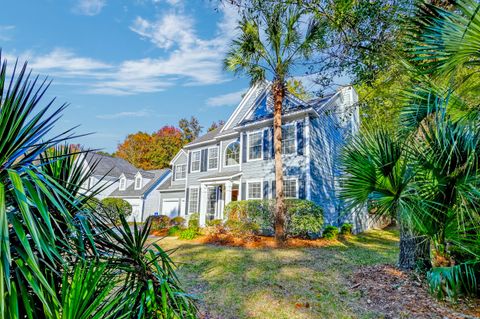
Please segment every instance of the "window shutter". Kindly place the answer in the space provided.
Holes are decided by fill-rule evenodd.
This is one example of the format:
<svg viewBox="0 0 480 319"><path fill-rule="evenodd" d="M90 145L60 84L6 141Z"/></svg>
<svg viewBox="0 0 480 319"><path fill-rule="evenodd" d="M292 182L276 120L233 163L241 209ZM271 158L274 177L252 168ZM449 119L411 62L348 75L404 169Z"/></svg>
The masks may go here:
<svg viewBox="0 0 480 319"><path fill-rule="evenodd" d="M241 185L241 200L246 200L246 184L244 181Z"/></svg>
<svg viewBox="0 0 480 319"><path fill-rule="evenodd" d="M186 188L185 201L185 215L189 215L188 214L189 210L188 212L189 198L189 188Z"/></svg>
<svg viewBox="0 0 480 319"><path fill-rule="evenodd" d="M276 199L276 189L275 182L276 184L275 180L272 180L272 198L275 199Z"/></svg>
<svg viewBox="0 0 480 319"><path fill-rule="evenodd" d="M269 183L268 181L264 181L263 184L263 199L268 199L269 197Z"/></svg>
<svg viewBox="0 0 480 319"><path fill-rule="evenodd" d="M274 158L274 132L273 127L271 127L269 128L270 134L270 138L271 136L270 142L271 140L270 151L270 157L273 158Z"/></svg>
<svg viewBox="0 0 480 319"><path fill-rule="evenodd" d="M303 155L304 153L304 138L303 133L304 129L304 123L303 121L299 121L298 123L297 121L297 154L299 155Z"/></svg>
<svg viewBox="0 0 480 319"><path fill-rule="evenodd" d="M205 172L207 170L208 154L208 149L203 149L201 152L201 172Z"/></svg>
<svg viewBox="0 0 480 319"><path fill-rule="evenodd" d="M188 173L192 172L191 171L191 152L189 152L188 155L188 166L187 164L188 168Z"/></svg>
<svg viewBox="0 0 480 319"><path fill-rule="evenodd" d="M171 178L173 182L175 179L175 177L176 165L173 165L172 174L172 178Z"/></svg>
<svg viewBox="0 0 480 319"><path fill-rule="evenodd" d="M305 178L299 178L298 181L298 186L299 188L298 193L299 199L304 199L306 198L305 183Z"/></svg>
<svg viewBox="0 0 480 319"><path fill-rule="evenodd" d="M263 159L265 160L269 159L269 138L268 133L269 135L269 130L264 130L263 133Z"/></svg>
<svg viewBox="0 0 480 319"><path fill-rule="evenodd" d="M247 133L245 132L243 133L242 134L242 139L241 143L242 147L242 161L244 164L247 160Z"/></svg>

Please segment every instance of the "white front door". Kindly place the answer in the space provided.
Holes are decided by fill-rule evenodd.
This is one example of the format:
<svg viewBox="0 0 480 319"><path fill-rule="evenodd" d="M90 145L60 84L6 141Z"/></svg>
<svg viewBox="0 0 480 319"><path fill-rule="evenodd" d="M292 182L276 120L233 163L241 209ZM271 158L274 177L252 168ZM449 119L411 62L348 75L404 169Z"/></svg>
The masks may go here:
<svg viewBox="0 0 480 319"><path fill-rule="evenodd" d="M165 199L164 198L162 207L162 211L161 213L170 217L171 218L178 216L179 203L177 199Z"/></svg>

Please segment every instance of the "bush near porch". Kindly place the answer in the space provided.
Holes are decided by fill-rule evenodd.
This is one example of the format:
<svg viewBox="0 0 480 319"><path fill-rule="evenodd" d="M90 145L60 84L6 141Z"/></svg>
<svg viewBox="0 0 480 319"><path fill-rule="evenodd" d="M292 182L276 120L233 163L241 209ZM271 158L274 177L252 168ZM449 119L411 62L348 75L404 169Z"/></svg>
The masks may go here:
<svg viewBox="0 0 480 319"><path fill-rule="evenodd" d="M250 232L254 234L273 235L274 231L274 218L275 200L244 200L231 202L226 206L225 211L226 221L225 226L234 232ZM316 204L308 200L292 199L286 199L286 231L288 236L292 237L309 238L318 237L322 229L324 221L322 208Z"/></svg>

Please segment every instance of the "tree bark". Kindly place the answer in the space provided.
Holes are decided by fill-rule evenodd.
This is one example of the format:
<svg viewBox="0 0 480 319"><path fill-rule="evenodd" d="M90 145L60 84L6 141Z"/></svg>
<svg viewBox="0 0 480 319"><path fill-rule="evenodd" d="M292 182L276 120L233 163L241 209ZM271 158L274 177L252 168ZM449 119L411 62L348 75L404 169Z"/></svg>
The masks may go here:
<svg viewBox="0 0 480 319"><path fill-rule="evenodd" d="M286 219L285 214L284 192L283 187L283 173L282 150L282 106L285 93L285 87L283 82L277 80L273 82L272 90L274 101L274 121L273 125L274 129L274 145L275 167L276 194L275 217L275 237L278 245L283 245L286 239L285 226Z"/></svg>
<svg viewBox="0 0 480 319"><path fill-rule="evenodd" d="M400 249L398 267L405 270L422 269L427 269L431 268L431 258L430 254L431 250L430 245L430 240L428 237L419 235L412 233L399 219L400 231L400 244L399 242Z"/></svg>

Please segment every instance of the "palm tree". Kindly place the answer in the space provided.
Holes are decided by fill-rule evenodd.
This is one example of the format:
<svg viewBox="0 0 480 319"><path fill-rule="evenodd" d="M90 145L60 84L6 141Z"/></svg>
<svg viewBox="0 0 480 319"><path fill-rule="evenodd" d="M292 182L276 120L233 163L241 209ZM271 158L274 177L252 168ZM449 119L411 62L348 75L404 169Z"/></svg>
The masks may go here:
<svg viewBox="0 0 480 319"><path fill-rule="evenodd" d="M225 68L236 73L244 73L248 75L252 83L262 82L268 78L272 80L271 91L274 102L274 117L273 121L274 135L275 170L276 188L275 223L275 239L280 243L285 242L285 209L283 185L282 142L282 106L286 92L286 81L293 73L299 61L309 58L314 48L320 40L321 29L315 20L309 19L306 11L295 4L273 3L268 3L261 1L253 1L252 8L245 11L238 27L240 34L233 42L224 62Z"/></svg>

